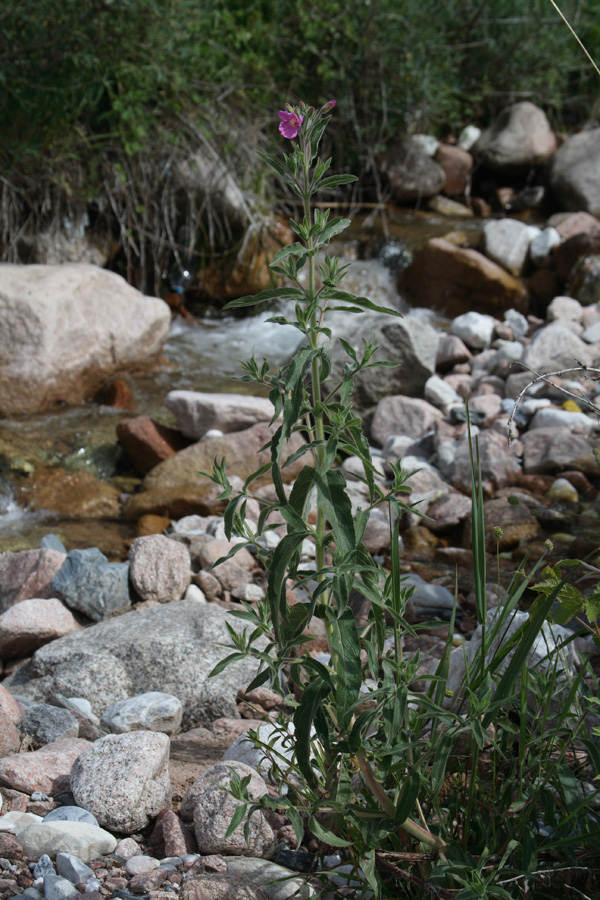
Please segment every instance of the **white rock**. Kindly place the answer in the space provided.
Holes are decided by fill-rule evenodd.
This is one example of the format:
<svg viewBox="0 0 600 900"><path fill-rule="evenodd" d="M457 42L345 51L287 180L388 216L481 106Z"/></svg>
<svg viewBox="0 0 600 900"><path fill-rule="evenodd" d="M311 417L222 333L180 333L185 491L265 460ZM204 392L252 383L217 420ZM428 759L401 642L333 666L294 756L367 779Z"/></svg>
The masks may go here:
<svg viewBox="0 0 600 900"><path fill-rule="evenodd" d="M528 226L516 219L506 218L502 219L490 219L485 222L482 229L483 249L486 256L517 277L522 274L528 254L531 236Z"/></svg>
<svg viewBox="0 0 600 900"><path fill-rule="evenodd" d="M549 427L565 427L572 431L575 428L580 428L588 432L593 430L597 424L596 420L582 412L569 411L552 407L547 407L537 411L533 417L529 426L530 430Z"/></svg>
<svg viewBox="0 0 600 900"><path fill-rule="evenodd" d="M461 131L457 141L457 146L469 152L479 139L482 133L480 127L473 125L467 125Z"/></svg>
<svg viewBox="0 0 600 900"><path fill-rule="evenodd" d="M417 143L427 156L434 157L437 151L440 142L434 135L417 133L412 135L412 141Z"/></svg>
<svg viewBox="0 0 600 900"><path fill-rule="evenodd" d="M198 586L194 584L190 584L186 591L184 598L186 601L190 600L199 603L207 603L206 598L204 593Z"/></svg>
<svg viewBox="0 0 600 900"><path fill-rule="evenodd" d="M550 322L555 320L580 322L583 316L584 309L580 302L574 298L567 296L556 296L549 304L546 311L547 321Z"/></svg>
<svg viewBox="0 0 600 900"><path fill-rule="evenodd" d="M18 811L10 811L0 818L0 832L7 832L15 835L31 825L42 823L43 817L35 814Z"/></svg>
<svg viewBox="0 0 600 900"><path fill-rule="evenodd" d="M117 841L113 835L102 829L86 823L67 821L56 821L31 825L17 834L16 838L21 845L26 856L37 858L44 853L53 859L58 852L66 852L78 857L83 862L112 853L117 845Z"/></svg>
<svg viewBox="0 0 600 900"><path fill-rule="evenodd" d="M554 247L561 243L562 239L558 231L552 227L547 227L534 236L529 246L529 253L531 261L535 266L539 266L549 254Z"/></svg>
<svg viewBox="0 0 600 900"><path fill-rule="evenodd" d="M529 324L525 316L521 313L514 309L510 309L505 312L504 316L504 320L511 328L515 337L524 337L528 334L529 328Z"/></svg>
<svg viewBox="0 0 600 900"><path fill-rule="evenodd" d="M488 315L479 313L474 311L470 311L457 317L452 321L451 328L451 332L457 335L469 346L475 349L482 349L488 347L491 342L495 326L495 319Z"/></svg>
<svg viewBox="0 0 600 900"><path fill-rule="evenodd" d="M177 732L181 724L183 708L180 700L172 694L156 691L152 691L130 698L116 702L102 716L101 723L104 728L115 734L121 734L134 731L148 731L172 734Z"/></svg>
<svg viewBox="0 0 600 900"><path fill-rule="evenodd" d="M461 403L461 398L454 389L442 378L436 375L432 375L426 382L424 388L424 395L426 400L438 408L443 409L452 404Z"/></svg>

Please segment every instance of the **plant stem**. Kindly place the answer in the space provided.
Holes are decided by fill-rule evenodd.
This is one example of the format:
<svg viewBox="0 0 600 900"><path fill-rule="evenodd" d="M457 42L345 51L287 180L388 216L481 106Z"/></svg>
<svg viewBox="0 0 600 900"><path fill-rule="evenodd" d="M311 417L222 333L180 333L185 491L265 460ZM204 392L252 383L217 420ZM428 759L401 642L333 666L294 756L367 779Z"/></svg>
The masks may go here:
<svg viewBox="0 0 600 900"><path fill-rule="evenodd" d="M395 807L377 780L362 750L358 750L355 757L361 773L367 785L383 811L392 819L395 814ZM420 842L437 851L443 861L446 861L443 852L446 845L442 839L434 835L429 831L410 819L406 819L399 827Z"/></svg>

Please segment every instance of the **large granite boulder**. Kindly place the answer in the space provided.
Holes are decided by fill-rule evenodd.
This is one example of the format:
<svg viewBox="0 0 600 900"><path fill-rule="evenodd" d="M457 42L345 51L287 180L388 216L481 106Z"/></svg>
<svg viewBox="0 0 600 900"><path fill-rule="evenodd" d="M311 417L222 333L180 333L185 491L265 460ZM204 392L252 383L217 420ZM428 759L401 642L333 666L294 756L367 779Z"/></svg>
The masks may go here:
<svg viewBox="0 0 600 900"><path fill-rule="evenodd" d="M92 398L110 375L154 360L160 351L169 329L170 315L168 305L158 298L146 297L114 273L86 264L68 264L56 266L2 264L0 268L0 414L5 415L35 412L60 403L77 404Z"/></svg>
<svg viewBox="0 0 600 900"><path fill-rule="evenodd" d="M220 717L239 717L236 699L239 688L248 684L256 675L257 663L249 659L233 663L214 679L208 679L209 672L229 652L226 646L231 642L226 627L227 621L238 631L243 627L239 620L231 617L220 607L188 601L138 609L58 639L38 650L29 664L5 679L5 687L12 692L39 701L49 700L58 693L87 699L99 716L117 701L149 691L161 691L175 695L183 704L183 729L199 724L206 724Z"/></svg>
<svg viewBox="0 0 600 900"><path fill-rule="evenodd" d="M585 211L597 217L600 216L600 128L595 128L570 137L555 154L550 169L550 185L557 199L567 211Z"/></svg>
<svg viewBox="0 0 600 900"><path fill-rule="evenodd" d="M534 104L528 101L523 101L504 109L483 133L475 145L472 152L485 166L502 173L512 173L522 171L546 161L556 151L557 143L544 112Z"/></svg>

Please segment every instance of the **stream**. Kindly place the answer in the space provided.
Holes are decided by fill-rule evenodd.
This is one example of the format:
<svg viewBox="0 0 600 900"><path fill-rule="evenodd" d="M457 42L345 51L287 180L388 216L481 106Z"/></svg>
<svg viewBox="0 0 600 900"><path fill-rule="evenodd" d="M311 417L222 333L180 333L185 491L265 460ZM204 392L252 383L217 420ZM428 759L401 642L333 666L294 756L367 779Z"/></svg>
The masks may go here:
<svg viewBox="0 0 600 900"><path fill-rule="evenodd" d="M122 376L133 394L133 410L127 411L99 404L57 409L29 417L0 420L0 553L36 548L44 534L55 532L69 549L97 546L112 560L125 557L128 543L137 535L136 524L110 515L72 516L39 506L31 494L32 477L39 469L60 467L72 472L87 472L125 494L133 491L142 479L133 471L116 440L115 429L120 419L148 414L165 425L174 426L175 421L162 405L167 392L177 389L223 392L255 392L256 387L236 380L242 372L238 363L254 354L259 361L264 356L274 368L289 360L299 345L300 334L296 329L267 322L273 311L269 309L243 318L228 316L202 319L192 323L175 318L163 350L164 362L151 372ZM473 219L454 220L418 211L390 210L383 227L381 216L355 217L344 241L331 250L351 265L341 287L356 294L369 296L375 303L406 311L407 306L396 290L396 271L408 262L413 251L427 239L456 229L476 233L481 222ZM371 253L374 258L360 258Z"/></svg>

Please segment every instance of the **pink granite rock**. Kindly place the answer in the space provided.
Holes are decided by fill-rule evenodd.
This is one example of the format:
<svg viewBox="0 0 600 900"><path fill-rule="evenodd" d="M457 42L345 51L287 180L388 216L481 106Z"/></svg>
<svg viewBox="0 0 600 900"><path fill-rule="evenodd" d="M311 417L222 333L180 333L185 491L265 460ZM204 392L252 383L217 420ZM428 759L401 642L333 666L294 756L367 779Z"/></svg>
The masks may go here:
<svg viewBox="0 0 600 900"><path fill-rule="evenodd" d="M74 762L81 753L92 746L89 741L78 738L71 738L52 742L35 751L20 753L0 760L0 780L11 788L29 794L38 791L52 794L55 779L70 772Z"/></svg>
<svg viewBox="0 0 600 900"><path fill-rule="evenodd" d="M33 598L20 601L0 615L0 657L6 659L29 655L39 647L55 639L77 630L81 627L72 614L61 601L55 598Z"/></svg>
<svg viewBox="0 0 600 900"><path fill-rule="evenodd" d="M38 549L0 555L0 612L3 612L13 605L29 598L47 598L53 596L50 582L65 560L65 554L51 549Z"/></svg>
<svg viewBox="0 0 600 900"><path fill-rule="evenodd" d="M13 697L13 696L5 687L0 684L0 712L4 713L9 720L16 726L23 718L25 711L21 703Z"/></svg>

